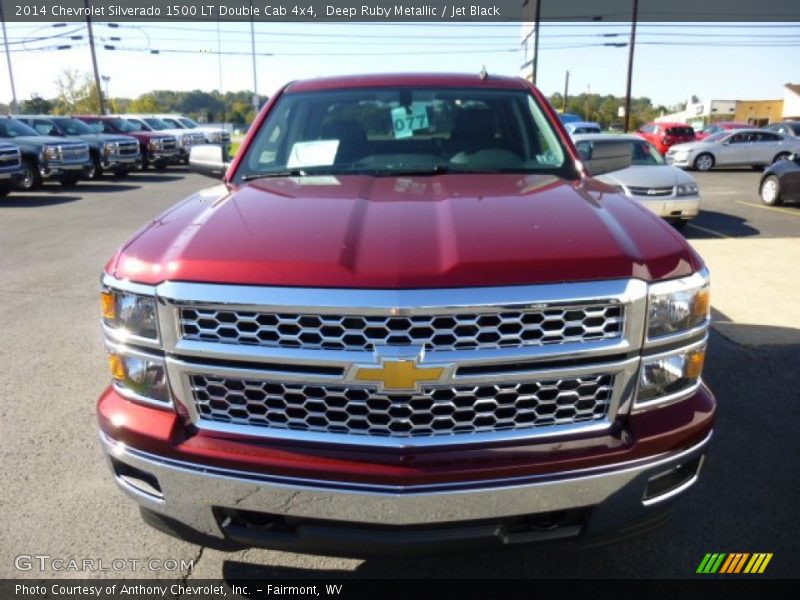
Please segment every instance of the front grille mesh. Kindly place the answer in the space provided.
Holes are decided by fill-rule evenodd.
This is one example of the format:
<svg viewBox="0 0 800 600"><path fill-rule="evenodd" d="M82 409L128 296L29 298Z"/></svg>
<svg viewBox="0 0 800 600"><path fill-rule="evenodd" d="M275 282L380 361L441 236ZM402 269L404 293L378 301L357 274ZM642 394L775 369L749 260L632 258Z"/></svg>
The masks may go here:
<svg viewBox="0 0 800 600"><path fill-rule="evenodd" d="M579 306L485 313L463 313L452 315L376 316L252 312L199 308L180 308L179 315L182 338L190 340L275 347L341 350L371 350L380 345L420 345L431 351L515 347L620 338L623 330L623 308L617 304L604 304L595 306Z"/></svg>
<svg viewBox="0 0 800 600"><path fill-rule="evenodd" d="M629 186L630 194L648 197L670 196L673 192L673 187L657 187L653 188L643 187L637 187Z"/></svg>
<svg viewBox="0 0 800 600"><path fill-rule="evenodd" d="M139 153L139 146L138 142L133 141L131 142L118 142L119 154L124 156L135 155Z"/></svg>
<svg viewBox="0 0 800 600"><path fill-rule="evenodd" d="M614 384L614 374L598 374L590 376L485 385L429 386L419 392L388 393L364 386L335 386L265 381L195 375L190 376L191 390L200 421L212 421L274 429L392 437L405 437L462 434L554 426L602 420L607 416Z"/></svg>

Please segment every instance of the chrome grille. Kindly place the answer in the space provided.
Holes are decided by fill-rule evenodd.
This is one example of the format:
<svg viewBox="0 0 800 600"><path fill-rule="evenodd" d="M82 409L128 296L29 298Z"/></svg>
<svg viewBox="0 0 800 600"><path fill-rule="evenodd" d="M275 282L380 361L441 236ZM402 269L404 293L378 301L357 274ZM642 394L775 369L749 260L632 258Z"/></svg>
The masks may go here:
<svg viewBox="0 0 800 600"><path fill-rule="evenodd" d="M18 149L14 148L15 149L6 149L0 150L0 167L5 168L13 167L21 165L21 157L20 153Z"/></svg>
<svg viewBox="0 0 800 600"><path fill-rule="evenodd" d="M58 146L57 155L57 160L64 162L84 162L89 158L87 145L71 145L67 146Z"/></svg>
<svg viewBox="0 0 800 600"><path fill-rule="evenodd" d="M631 194L641 196L650 197L669 196L673 194L673 187L653 187L655 188L629 186L628 189Z"/></svg>
<svg viewBox="0 0 800 600"><path fill-rule="evenodd" d="M496 312L469 312L443 315L377 316L253 312L205 308L181 308L179 314L182 337L190 340L273 347L342 350L371 350L378 346L420 345L431 351L517 347L619 338L624 328L623 309L618 303Z"/></svg>
<svg viewBox="0 0 800 600"><path fill-rule="evenodd" d="M119 152L120 155L127 156L135 155L139 153L139 146L138 142L134 141L122 141L118 142Z"/></svg>
<svg viewBox="0 0 800 600"><path fill-rule="evenodd" d="M160 149L165 150L177 150L177 139L173 137L165 137L163 138L157 138L157 143Z"/></svg>
<svg viewBox="0 0 800 600"><path fill-rule="evenodd" d="M391 437L406 437L463 434L546 427L605 420L610 406L615 376L610 373L587 376L482 385L424 386L421 392L403 393L388 393L364 386L335 386L193 375L189 378L193 398L200 422L211 421L266 428Z"/></svg>

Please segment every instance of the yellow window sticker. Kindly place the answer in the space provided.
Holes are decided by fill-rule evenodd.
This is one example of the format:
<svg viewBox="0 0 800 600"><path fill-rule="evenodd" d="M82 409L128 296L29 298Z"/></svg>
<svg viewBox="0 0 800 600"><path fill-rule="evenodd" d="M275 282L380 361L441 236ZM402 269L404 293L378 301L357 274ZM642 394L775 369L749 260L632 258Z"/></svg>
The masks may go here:
<svg viewBox="0 0 800 600"><path fill-rule="evenodd" d="M411 137L414 131L422 129L427 129L429 125L427 109L426 105L422 104L412 103L411 107L398 107L391 110L391 116L393 124L394 138L404 138Z"/></svg>

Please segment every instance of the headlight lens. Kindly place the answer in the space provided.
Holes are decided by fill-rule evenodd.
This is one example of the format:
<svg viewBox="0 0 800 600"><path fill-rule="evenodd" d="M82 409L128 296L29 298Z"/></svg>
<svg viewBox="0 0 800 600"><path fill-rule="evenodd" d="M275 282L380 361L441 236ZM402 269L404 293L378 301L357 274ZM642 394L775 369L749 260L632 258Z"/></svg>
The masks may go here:
<svg viewBox="0 0 800 600"><path fill-rule="evenodd" d="M159 147L159 143L154 139L149 142L148 146L151 151L157 151Z"/></svg>
<svg viewBox="0 0 800 600"><path fill-rule="evenodd" d="M57 147L53 146L45 146L43 149L43 157L47 160L56 160L58 157L58 151Z"/></svg>
<svg viewBox="0 0 800 600"><path fill-rule="evenodd" d="M109 365L115 385L123 390L144 398L167 403L170 399L168 388L166 372L163 362L138 356L130 355L111 350L108 356Z"/></svg>
<svg viewBox="0 0 800 600"><path fill-rule="evenodd" d="M118 145L113 142L108 142L103 145L103 154L107 156L109 155L118 154Z"/></svg>
<svg viewBox="0 0 800 600"><path fill-rule="evenodd" d="M114 290L104 290L101 295L101 302L104 322L107 326L124 331L127 335L156 340L158 337L155 298Z"/></svg>
<svg viewBox="0 0 800 600"><path fill-rule="evenodd" d="M683 184L677 186L677 195L679 196L698 195L698 187L696 183L692 182Z"/></svg>
<svg viewBox="0 0 800 600"><path fill-rule="evenodd" d="M701 343L668 354L643 359L640 371L639 385L636 406L646 406L652 403L667 401L682 393L693 389L699 382L705 358L705 343Z"/></svg>
<svg viewBox="0 0 800 600"><path fill-rule="evenodd" d="M211 141L217 143L221 142L222 140L222 136L221 132L215 132L211 134Z"/></svg>
<svg viewBox="0 0 800 600"><path fill-rule="evenodd" d="M648 307L647 334L648 340L688 330L701 325L707 321L710 315L710 288L708 274L704 271L683 279L675 280L654 284L650 287Z"/></svg>
<svg viewBox="0 0 800 600"><path fill-rule="evenodd" d="M192 136L189 134L184 135L180 136L180 142L182 146L191 146L192 144Z"/></svg>

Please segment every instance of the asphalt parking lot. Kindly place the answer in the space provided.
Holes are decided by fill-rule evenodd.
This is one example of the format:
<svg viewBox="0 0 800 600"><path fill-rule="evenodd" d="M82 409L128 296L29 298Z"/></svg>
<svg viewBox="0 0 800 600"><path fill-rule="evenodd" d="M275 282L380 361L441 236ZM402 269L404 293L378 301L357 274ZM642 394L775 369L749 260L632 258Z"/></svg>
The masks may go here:
<svg viewBox="0 0 800 600"><path fill-rule="evenodd" d="M719 421L702 478L680 503L667 526L643 537L600 547L563 546L515 549L510 552L412 559L351 560L257 550L229 553L194 546L163 535L142 523L135 505L117 491L101 455L94 414L94 401L108 381L99 325L98 276L117 246L151 217L210 181L177 168L66 188L49 184L44 192L0 198L0 313L4 325L0 353L0 503L6 510L0 526L0 577L81 577L83 573L15 569L15 558L21 554L81 559L171 559L195 561L192 572L125 570L88 574L97 576L214 578L221 577L445 577L449 578L588 577L690 577L706 552L774 552L767 576L796 578L800 572L796 494L800 473L800 401L800 320L797 309L800 299L800 207L763 208L755 192L759 174L748 169L697 174L704 201L702 215L683 232L709 262L714 280L715 327L704 377L719 399Z"/></svg>

